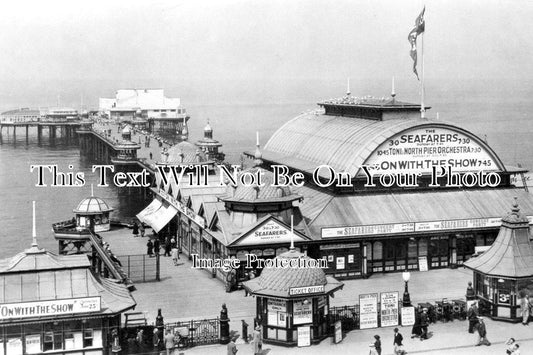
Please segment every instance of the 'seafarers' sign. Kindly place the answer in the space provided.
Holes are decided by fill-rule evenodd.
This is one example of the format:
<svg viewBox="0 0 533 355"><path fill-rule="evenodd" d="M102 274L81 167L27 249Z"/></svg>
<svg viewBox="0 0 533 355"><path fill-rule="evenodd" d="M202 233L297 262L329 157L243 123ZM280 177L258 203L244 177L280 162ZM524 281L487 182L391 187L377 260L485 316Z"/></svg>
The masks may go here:
<svg viewBox="0 0 533 355"><path fill-rule="evenodd" d="M295 295L304 295L318 293L322 293L326 290L324 285L318 285L316 286L295 287L289 289L289 294L290 296Z"/></svg>
<svg viewBox="0 0 533 355"><path fill-rule="evenodd" d="M291 240L291 230L274 220L269 220L269 221L260 226L256 229L251 231L243 238L236 243L238 245L259 245L267 243L289 243ZM304 240L294 231L294 241L296 242Z"/></svg>
<svg viewBox="0 0 533 355"><path fill-rule="evenodd" d="M40 317L64 315L69 314L84 313L99 312L101 309L101 301L100 297L88 297L86 298L79 298L32 302L1 304L0 307L0 320L19 318Z"/></svg>
<svg viewBox="0 0 533 355"><path fill-rule="evenodd" d="M440 127L436 126L412 129L403 132L391 138L377 148L364 164L371 167L378 173L401 173L410 172L430 174L433 166L450 166L456 172L475 171L493 171L502 169L498 161L494 159L491 152L478 139L452 127Z"/></svg>

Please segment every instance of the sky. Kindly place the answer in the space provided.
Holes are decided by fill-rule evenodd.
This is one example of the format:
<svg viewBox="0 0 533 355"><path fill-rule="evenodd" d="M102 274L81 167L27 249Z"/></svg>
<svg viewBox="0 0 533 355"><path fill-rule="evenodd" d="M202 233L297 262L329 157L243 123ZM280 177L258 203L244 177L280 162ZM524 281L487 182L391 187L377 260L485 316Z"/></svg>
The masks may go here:
<svg viewBox="0 0 533 355"><path fill-rule="evenodd" d="M111 97L116 89L126 87L162 87L173 91L170 96L182 96L186 93L198 100L204 95L213 100L234 100L251 93L273 100L309 91L309 86L328 86L345 87L348 76L354 89L364 88L369 82L390 83L391 77L395 76L398 89L416 93L418 83L413 73L407 36L424 5L422 0L279 0L85 1L21 1L2 2L0 11L0 107L15 106L27 102L28 106L54 104L58 96L67 103L83 101L94 106L98 97ZM428 85L440 79L452 83L489 79L516 81L517 85L528 85L533 77L533 40L532 36L533 1L467 0L433 0L426 3L426 31L424 35L424 72Z"/></svg>

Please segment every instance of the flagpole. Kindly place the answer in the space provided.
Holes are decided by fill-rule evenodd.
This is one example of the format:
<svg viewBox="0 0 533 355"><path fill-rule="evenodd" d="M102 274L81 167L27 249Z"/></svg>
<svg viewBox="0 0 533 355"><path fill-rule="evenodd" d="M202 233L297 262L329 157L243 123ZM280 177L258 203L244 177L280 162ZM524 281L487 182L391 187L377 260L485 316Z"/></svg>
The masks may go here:
<svg viewBox="0 0 533 355"><path fill-rule="evenodd" d="M424 119L425 117L425 109L424 100L425 96L424 77L424 34L425 30L424 28L424 32L421 33L421 83L421 109L420 107L421 118Z"/></svg>

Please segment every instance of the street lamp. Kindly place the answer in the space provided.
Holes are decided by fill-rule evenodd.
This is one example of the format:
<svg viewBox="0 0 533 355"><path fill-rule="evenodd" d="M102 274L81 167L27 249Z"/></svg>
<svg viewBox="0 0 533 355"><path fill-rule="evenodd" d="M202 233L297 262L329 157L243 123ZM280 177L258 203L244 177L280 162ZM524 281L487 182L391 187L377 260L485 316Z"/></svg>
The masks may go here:
<svg viewBox="0 0 533 355"><path fill-rule="evenodd" d="M402 277L405 283L405 290L403 296L403 307L409 307L411 306L411 302L409 293L408 288L408 283L410 279L410 272L403 272L402 275Z"/></svg>

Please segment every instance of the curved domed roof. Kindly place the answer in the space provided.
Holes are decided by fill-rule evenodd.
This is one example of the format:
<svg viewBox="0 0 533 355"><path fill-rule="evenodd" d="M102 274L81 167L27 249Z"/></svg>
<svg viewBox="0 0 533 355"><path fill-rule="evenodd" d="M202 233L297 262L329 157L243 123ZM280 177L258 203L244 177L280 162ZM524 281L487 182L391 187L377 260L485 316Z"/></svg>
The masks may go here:
<svg viewBox="0 0 533 355"><path fill-rule="evenodd" d="M105 212L109 212L114 209L108 205L104 200L98 197L91 196L82 200L78 205L76 209L73 210L74 213L91 215L94 214L100 214Z"/></svg>
<svg viewBox="0 0 533 355"><path fill-rule="evenodd" d="M440 121L435 121L424 119L396 119L382 120L362 119L344 116L327 115L319 111L303 113L286 123L275 132L262 150L263 160L285 165L297 170L312 172L318 165L327 165L338 171L348 172L351 176L356 176L360 173L360 169L380 146L387 143L392 137L412 129L430 129L441 128L461 133L469 137L489 153L497 164L503 169L503 165L497 156L483 140L471 133L457 126Z"/></svg>
<svg viewBox="0 0 533 355"><path fill-rule="evenodd" d="M326 276L325 272L319 267L313 267L313 259L293 249L276 257L273 261L274 265L279 265L280 260L288 261L289 260L301 259L303 261L298 261L299 264L292 267L265 267L258 278L252 279L243 283L244 286L250 293L274 297L281 297L285 298L296 297L301 297L301 294L291 294L291 288L301 288L318 286L322 286L321 290L313 291L314 295L328 294L342 288L344 284L332 277ZM315 263L319 263L318 259Z"/></svg>
<svg viewBox="0 0 533 355"><path fill-rule="evenodd" d="M325 273L322 269L318 268L305 267L285 268L278 267L280 268L265 268L258 279L259 285L264 289L276 291L288 292L290 288L295 287L326 285L327 281ZM279 255L274 259L296 259L300 258L305 259L312 259L307 256L295 250L290 250Z"/></svg>
<svg viewBox="0 0 533 355"><path fill-rule="evenodd" d="M208 162L205 152L200 149L194 144L187 141L183 141L168 149L168 158L165 164L195 164L199 163Z"/></svg>
<svg viewBox="0 0 533 355"><path fill-rule="evenodd" d="M266 201L288 201L301 199L301 195L294 194L288 186L273 186L274 180L274 176L273 172L259 167L254 167L239 173L239 177L243 174L249 174L255 176L260 172L262 186L258 186L254 184L242 184L238 178L238 185L235 187L228 187L228 193L224 196L220 198L224 201L245 202L261 202L261 200ZM246 183L251 180L245 180Z"/></svg>

